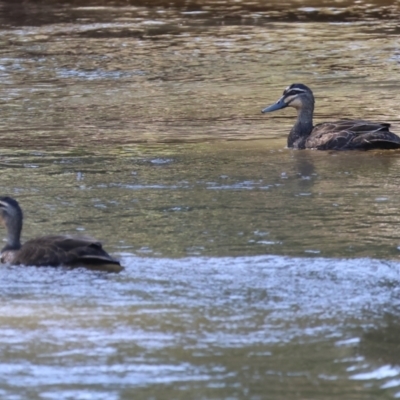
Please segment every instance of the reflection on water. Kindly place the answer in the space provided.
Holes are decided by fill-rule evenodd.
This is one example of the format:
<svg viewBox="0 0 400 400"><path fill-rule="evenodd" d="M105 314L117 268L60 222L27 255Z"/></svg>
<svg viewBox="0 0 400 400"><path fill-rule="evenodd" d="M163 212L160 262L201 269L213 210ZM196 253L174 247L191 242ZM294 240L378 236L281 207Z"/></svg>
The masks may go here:
<svg viewBox="0 0 400 400"><path fill-rule="evenodd" d="M273 256L249 257L163 259L137 258L126 255L122 258L131 267L120 275L98 275L83 271L9 268L0 271L3 302L1 311L3 345L1 349L2 393L4 398L18 397L23 392L25 398L43 397L53 399L85 398L84 392L96 398L146 398L212 397L217 398L262 398L266 390L278 399L301 397L336 399L338 393L351 393L354 398L364 398L365 393L374 393L380 388L398 387L391 383L400 376L393 366L390 375L378 375L375 370L379 354L370 360L366 350L358 352L362 329L380 321L380 315L394 299L389 288L399 284L398 264L364 259L342 260L295 258ZM310 382L318 382L310 393ZM360 381L368 382L364 388ZM369 378L363 376L368 370Z"/></svg>
<svg viewBox="0 0 400 400"><path fill-rule="evenodd" d="M310 253L331 257L360 257L397 258L400 241L398 231L400 201L398 194L399 151L341 152L294 151L280 148L281 142L265 141L237 141L217 143L185 144L126 147L116 155L92 156L14 154L2 157L2 192L17 197L25 211L25 237L36 236L38 231L72 233L77 229L82 229L118 249L170 257L179 257L196 254L212 256L278 254L295 256Z"/></svg>
<svg viewBox="0 0 400 400"><path fill-rule="evenodd" d="M24 148L38 149L37 137L41 138L40 146L75 149L93 147L93 142L106 147L111 142L118 144L145 142L193 141L223 139L284 138L293 123L293 115L290 111L274 116L260 116L260 109L272 102L287 84L301 81L309 85L316 95L316 122L341 117L360 117L396 122L398 118L396 95L399 89L397 36L392 34L392 20L361 19L351 23L321 23L310 17L306 23L281 22L274 20L259 24L205 24L204 19L187 15L175 8L163 9L142 7L116 8L101 7L96 9L78 7L59 10L67 21L56 23L17 25L1 30L3 41L0 47L0 75L4 84L0 87L1 114L0 137L4 146L18 148L23 140ZM48 9L42 5L36 9L49 17Z"/></svg>
<svg viewBox="0 0 400 400"><path fill-rule="evenodd" d="M17 197L25 211L24 238L52 232L90 234L104 241L109 251L121 257L126 270L119 275L57 269L1 268L2 329L0 398L65 399L183 398L262 399L268 393L273 399L389 398L400 393L397 345L399 266L399 150L345 153L285 150L286 138L294 118L292 111L262 117L260 109L275 100L285 85L304 81L317 95L315 122L354 117L393 122L393 131L400 133L398 106L398 21L400 10L397 3L387 2L264 2L151 2L107 2L95 0L84 2L1 2L0 77L1 193Z"/></svg>
<svg viewBox="0 0 400 400"><path fill-rule="evenodd" d="M180 392L189 397L193 390L218 397L257 398L264 390L273 390L277 399L295 398L295 393L307 393L308 398L331 398L339 385L347 393L360 393L358 398L382 388L398 393L398 370L388 365L367 341L364 345L364 331L385 322L381 315L396 304L400 262L384 259L398 259L398 210L400 206L397 191L398 152L329 152L281 150L279 141L258 141L126 147L119 156L17 155L2 156L2 191L16 195L25 209L25 238L44 232L83 233L104 239L108 249L120 256L126 268L118 277L81 271L12 268L2 270L4 353L0 370L4 370L4 398L20 391L23 384L28 398L45 392L48 398L83 398L82 385L97 396L131 396L133 391L145 399L153 393L162 398L176 398ZM319 383L310 391L310 379ZM25 372L28 358L31 373ZM261 256L267 253L287 256ZM360 392L360 381L366 383Z"/></svg>

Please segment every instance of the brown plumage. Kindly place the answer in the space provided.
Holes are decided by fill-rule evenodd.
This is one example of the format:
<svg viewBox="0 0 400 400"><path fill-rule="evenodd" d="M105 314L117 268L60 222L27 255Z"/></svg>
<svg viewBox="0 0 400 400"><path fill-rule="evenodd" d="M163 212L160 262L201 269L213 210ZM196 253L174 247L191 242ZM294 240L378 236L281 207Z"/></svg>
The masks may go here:
<svg viewBox="0 0 400 400"><path fill-rule="evenodd" d="M300 149L309 148L321 150L359 150L382 149L393 149L400 148L400 137L389 131L390 124L360 120L351 120L347 119L334 122L326 122L313 126L314 97L312 91L306 86L302 84L293 84L286 88L281 98L274 104L262 110L262 113L270 112L290 106L296 108L298 115L296 122L289 134L288 139L288 147L296 148Z"/></svg>
<svg viewBox="0 0 400 400"><path fill-rule="evenodd" d="M93 238L63 235L49 235L29 240L21 245L20 238L23 221L23 213L18 203L15 199L8 197L0 197L0 215L2 222L7 230L7 242L5 246L1 251L1 262L8 263L14 265L49 266L86 266L92 269L108 270L112 272L118 272L124 268L120 266L119 261L110 256L102 247L102 244Z"/></svg>

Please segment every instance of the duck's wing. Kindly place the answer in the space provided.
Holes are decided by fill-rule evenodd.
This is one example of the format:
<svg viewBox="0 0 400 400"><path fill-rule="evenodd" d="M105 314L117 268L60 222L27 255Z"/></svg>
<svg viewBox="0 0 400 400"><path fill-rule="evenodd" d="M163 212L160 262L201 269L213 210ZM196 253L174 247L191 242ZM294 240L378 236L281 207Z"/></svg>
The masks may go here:
<svg viewBox="0 0 400 400"><path fill-rule="evenodd" d="M322 150L334 150L369 149L378 148L391 149L400 148L400 137L389 131L390 123L382 123L360 120L341 120L341 121L322 123L315 126L306 142L306 147Z"/></svg>
<svg viewBox="0 0 400 400"><path fill-rule="evenodd" d="M72 266L82 264L113 264L120 265L119 261L110 256L102 247L101 243L92 238L71 236L53 235L55 236L45 236L27 241L16 254L14 260L13 264L19 264L41 266L56 266L63 265Z"/></svg>

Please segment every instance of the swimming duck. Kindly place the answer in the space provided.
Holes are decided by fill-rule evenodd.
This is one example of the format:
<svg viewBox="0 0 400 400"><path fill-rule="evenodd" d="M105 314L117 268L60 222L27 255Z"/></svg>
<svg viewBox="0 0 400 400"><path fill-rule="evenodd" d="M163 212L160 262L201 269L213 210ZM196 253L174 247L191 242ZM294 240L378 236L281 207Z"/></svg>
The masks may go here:
<svg viewBox="0 0 400 400"><path fill-rule="evenodd" d="M124 268L120 266L119 261L110 256L102 247L101 243L92 238L75 236L61 235L49 235L29 240L21 245L20 238L23 222L23 213L21 208L16 200L10 197L0 197L0 220L6 228L7 232L7 241L5 246L1 251L0 262L15 265L46 266L85 266L93 269L108 270L111 272L118 272ZM101 268L105 265L111 266L108 268Z"/></svg>
<svg viewBox="0 0 400 400"><path fill-rule="evenodd" d="M262 110L262 113L270 112L288 107L294 107L297 111L298 116L296 121L288 136L288 147L291 148L303 149L308 148L322 150L348 150L393 149L400 148L400 137L389 131L390 124L360 120L352 120L346 119L334 122L327 122L318 124L313 127L314 95L310 88L303 84L292 84L285 89L281 98L274 104Z"/></svg>

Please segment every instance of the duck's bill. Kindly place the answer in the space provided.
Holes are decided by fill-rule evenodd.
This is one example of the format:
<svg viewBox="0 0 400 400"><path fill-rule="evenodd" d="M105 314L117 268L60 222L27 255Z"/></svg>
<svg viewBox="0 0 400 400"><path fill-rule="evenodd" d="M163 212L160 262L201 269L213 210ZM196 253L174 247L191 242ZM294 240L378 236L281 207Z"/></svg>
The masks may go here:
<svg viewBox="0 0 400 400"><path fill-rule="evenodd" d="M285 102L284 101L284 97L281 97L277 102L270 106L265 108L260 112L264 113L271 112L281 109L282 109L288 106L289 105Z"/></svg>

